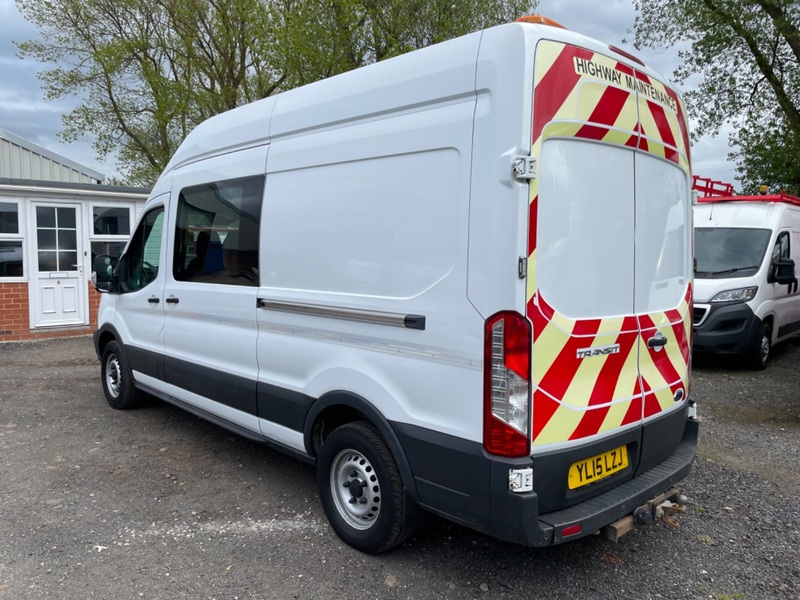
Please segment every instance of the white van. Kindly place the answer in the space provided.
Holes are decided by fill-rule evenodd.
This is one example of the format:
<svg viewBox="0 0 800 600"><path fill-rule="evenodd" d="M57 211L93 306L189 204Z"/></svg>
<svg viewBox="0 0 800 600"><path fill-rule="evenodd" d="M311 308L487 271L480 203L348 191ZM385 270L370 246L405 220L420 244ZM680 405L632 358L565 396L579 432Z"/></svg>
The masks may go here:
<svg viewBox="0 0 800 600"><path fill-rule="evenodd" d="M98 284L103 294L95 340L106 398L114 408L130 408L144 391L250 438L263 441L317 466L320 499L333 528L344 541L365 552L379 552L402 542L426 511L509 541L536 546L561 543L602 529L616 537L634 524L659 518L691 467L698 429L689 390L692 278L689 146L684 106L674 90L641 62L619 50L539 20L492 28L271 97L211 118L187 137L156 184L137 228L112 277L99 257Z"/></svg>
<svg viewBox="0 0 800 600"><path fill-rule="evenodd" d="M794 265L800 261L800 199L785 194L754 196L732 196L700 198L695 208L695 252L696 258L693 348L695 352L736 356L758 370L765 368L773 345L800 334L800 297Z"/></svg>

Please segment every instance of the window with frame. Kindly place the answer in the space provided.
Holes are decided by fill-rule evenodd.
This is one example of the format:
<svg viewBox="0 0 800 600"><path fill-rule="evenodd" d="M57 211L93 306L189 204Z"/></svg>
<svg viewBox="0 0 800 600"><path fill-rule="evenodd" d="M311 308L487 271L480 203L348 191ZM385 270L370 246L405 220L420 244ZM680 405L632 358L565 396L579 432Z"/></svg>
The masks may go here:
<svg viewBox="0 0 800 600"><path fill-rule="evenodd" d="M178 281L251 286L259 286L259 254L258 250L261 207L265 180L263 175L192 186L181 191L178 202L173 267L173 276Z"/></svg>
<svg viewBox="0 0 800 600"><path fill-rule="evenodd" d="M24 268L23 237L20 231L20 212L19 203L15 201L0 201L0 278L23 278Z"/></svg>
<svg viewBox="0 0 800 600"><path fill-rule="evenodd" d="M124 235L126 236L130 234L130 209L127 207L109 206L93 206L93 235Z"/></svg>
<svg viewBox="0 0 800 600"><path fill-rule="evenodd" d="M788 232L783 232L779 234L772 252L772 260L781 259L786 259L790 258L790 241Z"/></svg>
<svg viewBox="0 0 800 600"><path fill-rule="evenodd" d="M92 259L92 265L97 255L110 255L114 260L121 256L131 232L131 217L132 207L128 205L92 205L92 226L90 236L90 243Z"/></svg>
<svg viewBox="0 0 800 600"><path fill-rule="evenodd" d="M132 237L131 242L119 269L120 282L124 291L129 292L137 291L145 287L157 278L160 265L160 256L163 233L164 207L159 207L152 210L145 215Z"/></svg>
<svg viewBox="0 0 800 600"><path fill-rule="evenodd" d="M39 272L68 271L75 271L79 268L78 259L78 246L76 212L75 207L37 206L35 210L36 218L37 252L37 267Z"/></svg>
<svg viewBox="0 0 800 600"><path fill-rule="evenodd" d="M790 239L789 232L784 231L784 232L779 233L772 251L770 270L768 277L768 282L775 283L777 280L779 269L777 261L785 259L790 259ZM789 293L792 293L792 289L795 284L791 284L789 287Z"/></svg>

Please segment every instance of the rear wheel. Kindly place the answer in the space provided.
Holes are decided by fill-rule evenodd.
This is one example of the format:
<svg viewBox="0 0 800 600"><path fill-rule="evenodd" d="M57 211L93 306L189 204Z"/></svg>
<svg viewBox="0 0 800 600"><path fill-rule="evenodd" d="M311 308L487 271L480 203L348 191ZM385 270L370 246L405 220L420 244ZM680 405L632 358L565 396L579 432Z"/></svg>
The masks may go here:
<svg viewBox="0 0 800 600"><path fill-rule="evenodd" d="M318 463L318 488L324 511L335 532L344 541L362 552L374 554L390 549L403 541L413 531L415 507L406 497L397 465L388 448L378 432L364 421L343 425L332 432L326 439L321 450Z"/></svg>
<svg viewBox="0 0 800 600"><path fill-rule="evenodd" d="M749 360L749 364L753 369L762 370L766 368L769 358L771 350L771 329L770 325L766 323L762 323L757 341Z"/></svg>
<svg viewBox="0 0 800 600"><path fill-rule="evenodd" d="M104 394L109 405L114 408L121 410L132 408L138 405L141 399L141 392L135 388L132 373L126 358L118 342L112 341L107 344L102 354L101 361L101 377Z"/></svg>

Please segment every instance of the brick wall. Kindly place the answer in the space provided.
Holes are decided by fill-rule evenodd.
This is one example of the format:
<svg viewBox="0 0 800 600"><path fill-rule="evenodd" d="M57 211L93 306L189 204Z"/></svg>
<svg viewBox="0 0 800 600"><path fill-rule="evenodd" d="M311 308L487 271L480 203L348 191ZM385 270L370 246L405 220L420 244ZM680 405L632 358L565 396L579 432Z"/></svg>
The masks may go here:
<svg viewBox="0 0 800 600"><path fill-rule="evenodd" d="M90 326L49 327L37 330L30 330L29 295L27 282L20 283L0 283L0 342L30 340L84 335L92 333L96 328L97 310L99 303L100 295L89 282L88 284Z"/></svg>
<svg viewBox="0 0 800 600"><path fill-rule="evenodd" d="M0 284L0 305L2 312L0 312L0 340L15 339L23 339L16 336L29 332L29 317L28 284L24 283L6 283Z"/></svg>
<svg viewBox="0 0 800 600"><path fill-rule="evenodd" d="M90 326L92 333L97 327L97 317L101 294L94 287L90 281L88 284L88 298Z"/></svg>

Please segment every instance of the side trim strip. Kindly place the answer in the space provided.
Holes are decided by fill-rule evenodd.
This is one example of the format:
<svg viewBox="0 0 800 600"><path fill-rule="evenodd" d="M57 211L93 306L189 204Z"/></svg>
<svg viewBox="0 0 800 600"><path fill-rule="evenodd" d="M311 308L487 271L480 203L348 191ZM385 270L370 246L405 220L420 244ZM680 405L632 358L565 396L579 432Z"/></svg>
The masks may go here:
<svg viewBox="0 0 800 600"><path fill-rule="evenodd" d="M306 315L333 318L382 325L401 327L420 330L424 330L426 325L426 317L422 315L411 315L338 307L333 307L321 305L280 301L258 298L257 303L258 308Z"/></svg>
<svg viewBox="0 0 800 600"><path fill-rule="evenodd" d="M800 330L800 321L797 321L790 323L779 328L778 337L783 337L794 333Z"/></svg>
<svg viewBox="0 0 800 600"><path fill-rule="evenodd" d="M189 403L142 383L137 382L136 387L152 395L161 400L174 405L196 416L245 438L268 446L308 464L315 464L316 459L308 454L282 442L257 433L246 428L221 416Z"/></svg>

